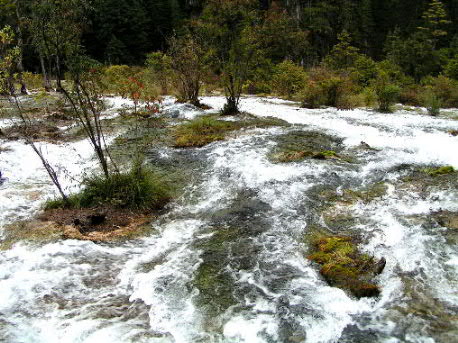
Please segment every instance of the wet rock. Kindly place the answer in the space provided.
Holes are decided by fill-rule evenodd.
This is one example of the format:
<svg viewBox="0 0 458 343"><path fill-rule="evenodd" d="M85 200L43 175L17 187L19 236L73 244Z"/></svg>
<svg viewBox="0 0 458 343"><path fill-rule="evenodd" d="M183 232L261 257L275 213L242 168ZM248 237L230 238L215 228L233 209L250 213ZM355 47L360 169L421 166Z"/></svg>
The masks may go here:
<svg viewBox="0 0 458 343"><path fill-rule="evenodd" d="M375 269L375 275L378 275L382 273L386 265L386 259L382 257L377 263L374 269Z"/></svg>
<svg viewBox="0 0 458 343"><path fill-rule="evenodd" d="M439 225L443 227L446 227L451 229L458 230L458 212L440 211L431 214L431 217L436 220Z"/></svg>
<svg viewBox="0 0 458 343"><path fill-rule="evenodd" d="M278 144L276 148L270 153L269 158L274 162L278 162L283 163L299 161L309 158L320 159L338 158L339 157L337 153L342 150L342 140L338 138L318 132L310 131L293 131L276 138Z"/></svg>

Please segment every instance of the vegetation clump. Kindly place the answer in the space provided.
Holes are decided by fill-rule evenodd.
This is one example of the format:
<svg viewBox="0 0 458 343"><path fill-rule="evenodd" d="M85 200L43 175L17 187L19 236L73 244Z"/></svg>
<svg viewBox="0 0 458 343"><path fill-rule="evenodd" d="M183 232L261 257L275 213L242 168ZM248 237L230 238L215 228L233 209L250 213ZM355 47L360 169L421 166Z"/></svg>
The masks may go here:
<svg viewBox="0 0 458 343"><path fill-rule="evenodd" d="M423 171L431 176L438 176L442 175L451 174L455 172L455 171L454 167L450 166L441 166L443 167L433 168L427 168L423 170Z"/></svg>
<svg viewBox="0 0 458 343"><path fill-rule="evenodd" d="M340 142L338 139L316 132L295 132L295 131L278 137L278 145L269 155L270 160L275 163L283 163L298 162L309 158L325 160L326 159L340 159L341 157L336 150L340 150L339 147Z"/></svg>
<svg viewBox="0 0 458 343"><path fill-rule="evenodd" d="M129 173L113 173L107 178L103 176L96 176L88 178L83 182L84 188L80 193L70 196L67 204L61 200L49 201L45 207L47 209L64 208L88 208L102 206L109 206L117 208L126 208L136 210L140 210L161 209L172 199L172 189L169 183L163 175L148 168L143 167L139 164L135 164Z"/></svg>
<svg viewBox="0 0 458 343"><path fill-rule="evenodd" d="M357 297L371 297L380 295L380 289L375 283L371 281L372 277L380 273L384 265L384 260L376 261L373 257L359 252L353 239L347 236L332 236L320 235L312 239L312 250L310 255L308 255L308 259L315 262L321 266L320 273L330 285L341 288L350 292Z"/></svg>
<svg viewBox="0 0 458 343"><path fill-rule="evenodd" d="M226 134L239 128L239 125L235 122L219 120L213 117L208 116L204 117L201 117L178 126L175 132L175 147L201 147L216 141L224 140Z"/></svg>
<svg viewBox="0 0 458 343"><path fill-rule="evenodd" d="M220 141L225 139L228 133L244 128L263 128L273 126L287 125L285 122L274 118L258 118L248 115L244 115L240 120L234 121L220 120L213 116L206 116L200 117L178 126L174 132L175 140L174 147L201 147L216 141Z"/></svg>

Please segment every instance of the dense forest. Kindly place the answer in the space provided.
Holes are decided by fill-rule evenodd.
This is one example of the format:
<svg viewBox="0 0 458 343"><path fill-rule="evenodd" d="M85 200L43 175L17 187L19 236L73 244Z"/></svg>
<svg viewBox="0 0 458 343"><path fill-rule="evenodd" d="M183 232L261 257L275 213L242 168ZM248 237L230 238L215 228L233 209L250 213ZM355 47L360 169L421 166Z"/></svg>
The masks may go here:
<svg viewBox="0 0 458 343"><path fill-rule="evenodd" d="M180 100L196 102L200 93L205 89L222 87L228 99L227 112L236 111L240 93L275 94L301 100L307 108L328 105L343 108L350 108L377 102L380 110L388 110L389 104L398 100L404 103L431 107L434 114L441 107L458 106L456 81L458 77L458 2L433 0L415 1L383 1L369 0L347 1L298 1L210 0L206 1L148 0L119 1L111 0L72 0L20 1L2 0L0 4L0 27L9 28L11 38L8 44L19 50L9 74L26 71L43 75L45 89L51 89L51 79L56 79L58 91L67 71L71 71L79 55L103 65L146 66L164 92L178 89ZM167 77L173 75L182 81L169 88ZM23 93L27 87L25 77L19 79Z"/></svg>

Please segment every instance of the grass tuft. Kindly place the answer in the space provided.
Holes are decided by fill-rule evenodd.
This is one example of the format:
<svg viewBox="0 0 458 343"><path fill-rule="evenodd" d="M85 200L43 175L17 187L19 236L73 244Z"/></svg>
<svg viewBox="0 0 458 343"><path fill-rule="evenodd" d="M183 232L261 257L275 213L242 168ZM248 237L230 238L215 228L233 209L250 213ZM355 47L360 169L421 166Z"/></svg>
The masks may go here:
<svg viewBox="0 0 458 343"><path fill-rule="evenodd" d="M60 208L88 208L100 206L112 206L116 208L125 208L139 210L161 209L172 199L172 189L169 183L163 175L148 168L142 167L141 164L135 164L129 173L120 173L112 174L109 179L99 175L89 178L84 181L84 188L80 193L72 195L69 199L69 205L65 204L62 200L52 200L47 202L45 206L45 210Z"/></svg>

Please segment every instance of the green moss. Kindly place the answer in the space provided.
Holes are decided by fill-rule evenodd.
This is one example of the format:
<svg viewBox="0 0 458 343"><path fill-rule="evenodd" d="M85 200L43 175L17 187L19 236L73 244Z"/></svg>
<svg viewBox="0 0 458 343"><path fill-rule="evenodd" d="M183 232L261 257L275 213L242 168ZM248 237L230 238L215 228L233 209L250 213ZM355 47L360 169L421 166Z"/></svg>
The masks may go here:
<svg viewBox="0 0 458 343"><path fill-rule="evenodd" d="M176 147L201 147L216 141L220 141L226 138L228 133L245 128L261 128L285 125L285 122L274 118L258 118L244 113L238 120L234 121L219 120L214 116L206 116L200 117L180 125L175 129L174 133L175 141L173 145Z"/></svg>
<svg viewBox="0 0 458 343"><path fill-rule="evenodd" d="M377 263L374 259L366 254L360 253L357 249L356 244L351 237L343 236L332 236L320 234L311 239L312 252L307 258L321 265L320 273L331 286L335 286L349 291L357 297L376 296L380 291L377 285L368 280L376 273Z"/></svg>
<svg viewBox="0 0 458 343"><path fill-rule="evenodd" d="M31 242L38 244L44 244L58 240L62 238L62 229L53 223L48 222L24 221L20 221L15 223L7 225L4 229L4 235L0 243L0 250L10 249L15 243L24 241Z"/></svg>
<svg viewBox="0 0 458 343"><path fill-rule="evenodd" d="M326 201L337 202L352 204L358 201L362 201L366 203L370 202L376 199L385 195L388 188L384 182L379 182L367 186L361 189L344 189L341 194L337 195L335 191L331 191L327 190L321 193L321 197L325 199Z"/></svg>
<svg viewBox="0 0 458 343"><path fill-rule="evenodd" d="M450 166L441 166L443 167L433 168L427 168L423 169L423 171L431 176L436 176L450 174L454 173L455 171L454 167Z"/></svg>
<svg viewBox="0 0 458 343"><path fill-rule="evenodd" d="M239 230L234 228L219 228L214 230L214 234L207 239L205 239L198 244L198 248L203 250L202 257L203 261L194 274L193 286L199 290L199 295L197 298L197 304L210 314L215 315L225 311L228 308L236 304L236 300L233 294L234 286L234 281L229 271L226 269L230 255L228 254L229 244L234 243L239 235Z"/></svg>

